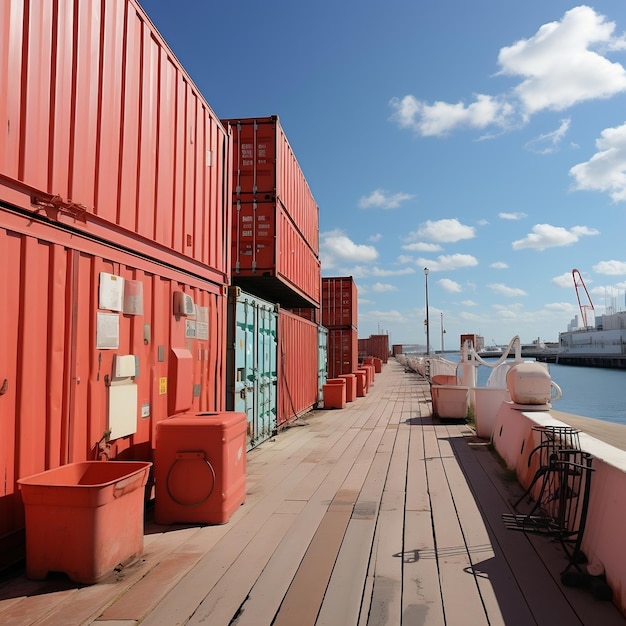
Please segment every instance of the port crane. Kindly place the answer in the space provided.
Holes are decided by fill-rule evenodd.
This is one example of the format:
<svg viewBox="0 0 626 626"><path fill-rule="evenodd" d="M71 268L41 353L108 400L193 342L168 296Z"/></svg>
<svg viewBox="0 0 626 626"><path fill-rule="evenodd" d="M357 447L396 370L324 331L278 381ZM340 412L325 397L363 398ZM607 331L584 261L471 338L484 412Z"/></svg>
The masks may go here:
<svg viewBox="0 0 626 626"><path fill-rule="evenodd" d="M588 327L587 312L590 311L595 312L594 306L592 302L579 270L573 268L572 275L581 316L583 325L586 329ZM581 304L581 296L579 290L581 286L586 297L587 304Z"/></svg>

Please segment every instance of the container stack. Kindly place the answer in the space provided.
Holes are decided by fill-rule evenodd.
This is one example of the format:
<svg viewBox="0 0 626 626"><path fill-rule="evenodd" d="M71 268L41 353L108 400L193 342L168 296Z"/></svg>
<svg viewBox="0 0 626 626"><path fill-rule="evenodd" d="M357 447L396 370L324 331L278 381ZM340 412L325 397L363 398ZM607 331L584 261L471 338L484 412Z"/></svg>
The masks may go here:
<svg viewBox="0 0 626 626"><path fill-rule="evenodd" d="M389 336L386 334L380 334L376 335L370 335L370 337L366 339L358 339L358 354L359 360L363 361L368 357L374 357L379 359L386 364L388 360L389 352Z"/></svg>
<svg viewBox="0 0 626 626"><path fill-rule="evenodd" d="M263 118L231 119L222 121L231 128L233 151L233 211L231 248L232 284L247 292L277 303L283 308L320 307L321 264L319 258L319 209L277 116Z"/></svg>
<svg viewBox="0 0 626 626"><path fill-rule="evenodd" d="M221 120L232 136L232 178L231 283L240 290L240 299L252 301L255 297L278 306L275 365L272 376L276 382L276 403L271 412L273 422L267 423L249 438L250 447L281 426L291 421L317 404L321 385L319 349L321 334L326 332L318 325L321 287L321 264L319 258L319 209L277 116L272 117ZM249 394L252 404L244 409L254 422L254 393ZM229 393L238 386L234 377L229 383ZM289 313L290 308L302 311L301 315ZM235 396L232 405L241 404ZM229 368L229 376L237 374ZM233 354L235 360L244 356ZM236 344L235 353L241 350ZM234 325L239 328L239 319Z"/></svg>
<svg viewBox="0 0 626 626"><path fill-rule="evenodd" d="M357 330L358 298L356 285L352 277L323 277L322 282L322 302L321 309L322 325L328 329L328 378L333 378L356 371L358 364L358 335Z"/></svg>

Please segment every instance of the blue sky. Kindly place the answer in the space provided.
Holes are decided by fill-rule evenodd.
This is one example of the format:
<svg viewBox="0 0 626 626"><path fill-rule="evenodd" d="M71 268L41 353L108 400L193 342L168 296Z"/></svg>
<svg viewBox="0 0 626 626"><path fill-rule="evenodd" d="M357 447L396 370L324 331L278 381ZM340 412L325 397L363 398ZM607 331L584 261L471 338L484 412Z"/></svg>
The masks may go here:
<svg viewBox="0 0 626 626"><path fill-rule="evenodd" d="M557 0L526 0L522 2L447 0L318 0L314 2L234 0L142 0L143 7L216 114L221 118L278 116L320 208L320 252L323 276L354 276L359 292L359 338L386 331L392 343L425 344L425 278L423 268L428 267L430 336L433 349L440 349L442 320L447 348L457 347L460 333L479 333L490 343L506 344L516 334L526 343L538 338L554 342L579 310L571 270L579 269L597 314L626 308L626 12L623 0L603 0L587 5ZM580 303L588 304L583 288Z"/></svg>

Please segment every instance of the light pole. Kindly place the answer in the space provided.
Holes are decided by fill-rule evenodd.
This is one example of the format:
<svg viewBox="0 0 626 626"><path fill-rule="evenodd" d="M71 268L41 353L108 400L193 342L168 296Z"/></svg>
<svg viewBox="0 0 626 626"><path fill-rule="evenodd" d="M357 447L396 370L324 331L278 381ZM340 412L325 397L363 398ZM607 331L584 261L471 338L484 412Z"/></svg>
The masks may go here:
<svg viewBox="0 0 626 626"><path fill-rule="evenodd" d="M429 270L426 266L424 269L425 281L425 300L426 318L425 322L426 330L426 351L428 357L430 354L430 349L429 316L428 289L428 276Z"/></svg>
<svg viewBox="0 0 626 626"><path fill-rule="evenodd" d="M443 317L443 312L440 313L441 317L441 352L443 355L444 351L444 335L446 332L444 328Z"/></svg>

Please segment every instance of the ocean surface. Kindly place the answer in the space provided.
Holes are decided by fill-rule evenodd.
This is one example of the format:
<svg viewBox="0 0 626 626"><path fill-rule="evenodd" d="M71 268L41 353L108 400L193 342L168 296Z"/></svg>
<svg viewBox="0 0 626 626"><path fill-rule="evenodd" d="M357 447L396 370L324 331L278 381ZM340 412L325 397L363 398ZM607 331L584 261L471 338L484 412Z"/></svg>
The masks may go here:
<svg viewBox="0 0 626 626"><path fill-rule="evenodd" d="M553 401L552 406L555 410L615 423L626 424L626 370L572 366L553 364L547 364L553 381L562 389L562 399ZM481 365L478 370L477 377L478 386L484 385L492 369ZM446 354L445 358L451 361L460 361L460 354ZM489 362L496 362L498 359L485 359Z"/></svg>

